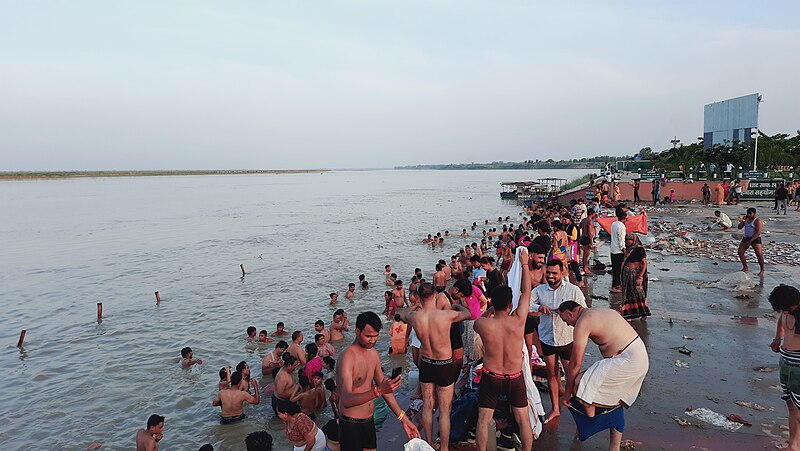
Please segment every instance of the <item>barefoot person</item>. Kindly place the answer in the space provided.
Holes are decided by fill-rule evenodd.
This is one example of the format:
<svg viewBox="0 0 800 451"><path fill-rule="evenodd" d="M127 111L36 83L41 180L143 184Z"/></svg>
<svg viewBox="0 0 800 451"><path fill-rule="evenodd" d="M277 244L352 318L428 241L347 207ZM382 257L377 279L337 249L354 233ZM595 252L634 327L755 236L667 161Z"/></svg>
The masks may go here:
<svg viewBox="0 0 800 451"><path fill-rule="evenodd" d="M506 396L519 426L522 449L531 450L533 442L533 434L527 412L528 400L522 368L524 355L520 352L520 345L523 341L524 329L531 297L530 272L523 268L521 295L518 307L512 312L512 290L507 286L497 287L491 295L495 313L493 317L476 319L474 325L475 332L480 336L484 345L483 366L479 394L479 412L476 433L476 442L479 450L483 451L487 450L488 428L500 396ZM527 250L523 249L520 254L521 261L527 262Z"/></svg>
<svg viewBox="0 0 800 451"><path fill-rule="evenodd" d="M454 383L458 375L458 367L453 364L453 354L450 337L451 325L471 318L470 310L459 304L452 304L452 308L438 305L434 286L430 283L424 283L417 289L421 298L422 308L408 314L408 319L420 342L419 379L423 395L423 413L422 420L428 443L433 445L433 416L434 402L439 407L439 430L440 450L447 451L449 447L451 405L454 391Z"/></svg>
<svg viewBox="0 0 800 451"><path fill-rule="evenodd" d="M393 393L401 385L401 376L391 379L385 377L381 369L380 358L374 347L383 324L377 314L368 311L360 314L356 320L355 341L341 353L336 373L336 386L339 391L339 442L341 451L361 451L377 449L376 433L373 419L374 407L373 399L382 396L389 408L401 422L406 433L409 438L419 437L419 432L397 403Z"/></svg>
<svg viewBox="0 0 800 451"><path fill-rule="evenodd" d="M738 253L741 262L743 266L742 271L747 273L748 269L745 253L749 247L752 247L756 255L760 268L759 276L763 275L764 271L764 261L761 235L763 228L763 224L760 218L757 217L755 207L748 208L745 216L741 218L737 229L744 229L744 236L739 246Z"/></svg>
<svg viewBox="0 0 800 451"><path fill-rule="evenodd" d="M539 285L532 291L531 310L541 313L538 331L542 349L542 355L547 366L547 377L552 409L545 419L545 424L560 415L559 395L562 392L558 362L559 358L566 369L569 365L573 346L573 327L565 323L558 315L556 310L564 301L573 301L586 308L584 295L579 288L563 278L563 266L560 260L551 260L547 263L546 270L547 284Z"/></svg>
<svg viewBox="0 0 800 451"><path fill-rule="evenodd" d="M800 450L800 384L796 381L800 380L800 322L798 318L800 314L800 291L794 287L782 284L772 290L769 296L769 301L773 309L781 312L777 322L777 328L775 337L771 344L772 351L780 353L779 363L780 369L780 382L783 392L781 398L786 402L789 416L789 446L785 449Z"/></svg>
<svg viewBox="0 0 800 451"><path fill-rule="evenodd" d="M574 326L574 340L570 364L566 366L567 387L564 401L566 402L574 396L584 405L587 417L594 417L598 408L613 408L620 405L630 407L637 398L642 385L649 368L648 354L644 343L630 324L615 311L610 309L589 309L573 301L566 301L559 306L558 314L567 325ZM598 345L603 358L594 363L584 372L580 372L589 338ZM610 450L619 450L622 434L611 426L610 431Z"/></svg>
<svg viewBox="0 0 800 451"><path fill-rule="evenodd" d="M136 447L137 451L158 451L158 443L163 437L164 423L165 417L153 414L148 419L146 429L138 429L136 436Z"/></svg>
<svg viewBox="0 0 800 451"><path fill-rule="evenodd" d="M260 393L257 382L255 378L251 378L250 383L255 391L255 395L251 395L249 391L231 389L220 390L212 402L212 406L220 406L222 409L222 415L220 419L220 424L230 424L241 420L245 418L243 407L244 401L257 406L260 402ZM235 387L239 385L243 379L242 374L237 371L231 375L231 386Z"/></svg>

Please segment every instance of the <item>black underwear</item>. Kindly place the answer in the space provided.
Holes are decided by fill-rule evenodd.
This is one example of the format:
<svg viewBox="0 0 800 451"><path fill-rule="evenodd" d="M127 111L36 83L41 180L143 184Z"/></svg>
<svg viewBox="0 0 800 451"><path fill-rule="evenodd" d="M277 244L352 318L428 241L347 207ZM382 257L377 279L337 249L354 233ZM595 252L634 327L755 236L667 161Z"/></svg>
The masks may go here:
<svg viewBox="0 0 800 451"><path fill-rule="evenodd" d="M363 449L377 449L377 444L376 433L374 421L372 417L364 419L356 419L343 416L340 416L338 427L339 442L341 451L363 451Z"/></svg>
<svg viewBox="0 0 800 451"><path fill-rule="evenodd" d="M230 424L244 419L246 414L242 413L241 415L235 416L222 416L220 419L220 423L223 424Z"/></svg>
<svg viewBox="0 0 800 451"><path fill-rule="evenodd" d="M433 383L441 387L445 387L454 384L458 376L459 370L453 363L453 359L439 360L434 360L421 356L419 362L419 381L425 383Z"/></svg>

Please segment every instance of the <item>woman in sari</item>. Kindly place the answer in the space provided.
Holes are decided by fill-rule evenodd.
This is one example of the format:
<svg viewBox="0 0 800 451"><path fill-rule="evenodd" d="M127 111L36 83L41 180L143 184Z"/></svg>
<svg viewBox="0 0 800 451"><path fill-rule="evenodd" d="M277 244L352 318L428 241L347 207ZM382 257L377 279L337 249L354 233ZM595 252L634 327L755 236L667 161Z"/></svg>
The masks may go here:
<svg viewBox="0 0 800 451"><path fill-rule="evenodd" d="M622 291L624 302L621 308L620 312L623 317L628 320L639 318L643 320L647 317L651 315L647 302L647 264L646 253L638 236L634 233L627 233L625 236L625 259L623 263L622 280Z"/></svg>

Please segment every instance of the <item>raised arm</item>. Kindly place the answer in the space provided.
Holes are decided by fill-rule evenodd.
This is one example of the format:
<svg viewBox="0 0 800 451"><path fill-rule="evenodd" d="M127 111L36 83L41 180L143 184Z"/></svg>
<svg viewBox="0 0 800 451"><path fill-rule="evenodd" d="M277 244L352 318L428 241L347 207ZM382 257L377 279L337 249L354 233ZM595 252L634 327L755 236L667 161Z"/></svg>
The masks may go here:
<svg viewBox="0 0 800 451"><path fill-rule="evenodd" d="M468 308L464 307L463 305L457 304L452 304L452 310L454 313L452 320L453 323L472 319L472 316Z"/></svg>
<svg viewBox="0 0 800 451"><path fill-rule="evenodd" d="M251 378L250 382L254 389L256 395L252 395L247 392L247 396L245 397L245 401L251 404L256 405L260 404L260 391L257 382L255 378Z"/></svg>
<svg viewBox="0 0 800 451"><path fill-rule="evenodd" d="M526 319L528 314L531 300L531 282L530 273L527 267L527 265L522 263L528 261L528 252L526 248L522 248L519 253L519 260L514 263L521 265L520 269L522 272L521 293L518 306L511 315L521 319Z"/></svg>

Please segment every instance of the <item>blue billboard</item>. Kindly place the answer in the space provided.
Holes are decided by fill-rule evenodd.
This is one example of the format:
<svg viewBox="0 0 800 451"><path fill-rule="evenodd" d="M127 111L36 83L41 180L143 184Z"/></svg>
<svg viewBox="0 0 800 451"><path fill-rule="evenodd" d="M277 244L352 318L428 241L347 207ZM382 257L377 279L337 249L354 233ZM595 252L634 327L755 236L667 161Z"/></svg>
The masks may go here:
<svg viewBox="0 0 800 451"><path fill-rule="evenodd" d="M708 149L717 144L724 145L731 145L736 142L749 144L751 139L751 133L758 128L758 106L761 95L753 94L704 105L704 134L703 138L704 148Z"/></svg>

